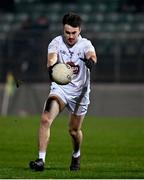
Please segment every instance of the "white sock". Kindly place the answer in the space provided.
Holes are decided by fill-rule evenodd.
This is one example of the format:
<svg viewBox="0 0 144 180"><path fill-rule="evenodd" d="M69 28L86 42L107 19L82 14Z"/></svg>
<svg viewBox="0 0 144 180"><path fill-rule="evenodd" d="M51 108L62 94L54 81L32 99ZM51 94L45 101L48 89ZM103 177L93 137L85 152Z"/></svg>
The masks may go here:
<svg viewBox="0 0 144 180"><path fill-rule="evenodd" d="M45 162L46 152L39 151L39 159L40 159L44 160L42 161Z"/></svg>
<svg viewBox="0 0 144 180"><path fill-rule="evenodd" d="M76 151L78 152L73 152L73 157L76 158L80 156L80 150Z"/></svg>

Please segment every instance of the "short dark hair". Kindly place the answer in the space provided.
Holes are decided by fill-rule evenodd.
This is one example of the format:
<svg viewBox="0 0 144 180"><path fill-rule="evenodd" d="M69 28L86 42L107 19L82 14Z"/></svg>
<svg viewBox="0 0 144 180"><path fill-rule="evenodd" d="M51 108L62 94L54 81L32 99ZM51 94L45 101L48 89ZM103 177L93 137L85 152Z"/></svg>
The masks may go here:
<svg viewBox="0 0 144 180"><path fill-rule="evenodd" d="M63 16L63 20L62 21L63 25L67 24L73 27L81 27L82 20L80 16L74 13L70 12L71 13L68 13Z"/></svg>

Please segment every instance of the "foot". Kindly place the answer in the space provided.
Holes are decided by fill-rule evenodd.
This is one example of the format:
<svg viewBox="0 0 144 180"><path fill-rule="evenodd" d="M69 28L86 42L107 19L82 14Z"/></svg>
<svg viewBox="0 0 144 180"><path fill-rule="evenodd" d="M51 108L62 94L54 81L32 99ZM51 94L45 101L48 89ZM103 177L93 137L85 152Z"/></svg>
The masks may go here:
<svg viewBox="0 0 144 180"><path fill-rule="evenodd" d="M44 163L42 159L38 159L34 161L30 161L29 165L30 167L30 169L37 171L43 171L44 169Z"/></svg>
<svg viewBox="0 0 144 180"><path fill-rule="evenodd" d="M70 170L73 171L80 170L80 156L76 158L75 159L72 155L71 165L70 166Z"/></svg>

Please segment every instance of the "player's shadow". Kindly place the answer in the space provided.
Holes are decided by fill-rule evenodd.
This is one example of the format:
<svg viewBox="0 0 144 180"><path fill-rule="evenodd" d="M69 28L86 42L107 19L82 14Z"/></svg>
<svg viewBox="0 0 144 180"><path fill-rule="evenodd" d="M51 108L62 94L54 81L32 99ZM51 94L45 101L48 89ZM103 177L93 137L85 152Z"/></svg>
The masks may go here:
<svg viewBox="0 0 144 180"><path fill-rule="evenodd" d="M68 168L66 167L46 167L45 170L68 170Z"/></svg>
<svg viewBox="0 0 144 180"><path fill-rule="evenodd" d="M44 171L58 170L69 170L69 168L65 167L45 167ZM22 169L25 171L27 171L28 170L34 172L39 172L41 171L36 171L29 168L30 167L26 167Z"/></svg>

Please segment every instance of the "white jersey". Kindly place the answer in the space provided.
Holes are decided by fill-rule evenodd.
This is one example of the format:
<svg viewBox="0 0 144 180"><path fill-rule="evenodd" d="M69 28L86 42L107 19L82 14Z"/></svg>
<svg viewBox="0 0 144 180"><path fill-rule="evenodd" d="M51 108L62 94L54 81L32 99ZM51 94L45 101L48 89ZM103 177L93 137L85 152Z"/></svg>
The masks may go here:
<svg viewBox="0 0 144 180"><path fill-rule="evenodd" d="M75 101L78 98L82 97L80 104L90 103L89 102L90 82L90 74L89 70L85 65L85 63L79 58L84 58L86 53L89 51L94 51L95 53L95 50L91 42L85 38L82 38L80 35L77 42L72 47L68 47L64 41L63 38L63 36L58 36L52 40L48 47L48 53L57 53L58 57L57 63L66 63L71 65L74 71L74 74L72 80L69 84L65 85L59 85L54 82L52 82L51 90L53 88L59 88L66 94L68 98Z"/></svg>

